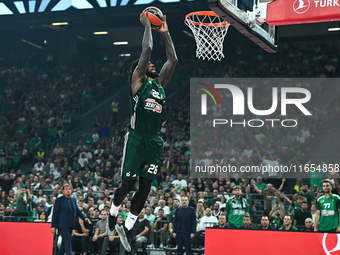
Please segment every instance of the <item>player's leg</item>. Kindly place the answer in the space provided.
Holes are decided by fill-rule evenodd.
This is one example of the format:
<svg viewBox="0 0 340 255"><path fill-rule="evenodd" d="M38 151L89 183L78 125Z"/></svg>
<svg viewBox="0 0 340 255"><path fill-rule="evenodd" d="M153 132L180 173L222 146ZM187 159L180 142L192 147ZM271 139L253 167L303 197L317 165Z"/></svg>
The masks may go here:
<svg viewBox="0 0 340 255"><path fill-rule="evenodd" d="M142 148L143 142L141 138L130 134L130 132L127 132L124 139L123 157L122 161L121 170L122 179L123 181L121 186L117 189L113 198L110 203L111 205L108 221L109 229L108 235L112 235L115 228L116 220L120 206L127 194L133 190L141 164L142 160L140 152Z"/></svg>
<svg viewBox="0 0 340 255"><path fill-rule="evenodd" d="M122 165L122 176L123 182L121 187L116 190L113 201L110 211L109 221L110 228L115 225L114 228L120 237L120 240L122 244L127 251L130 251L131 249L128 239L129 235L129 231L133 226L137 218L139 213L136 215L131 214L131 211L127 216L127 222L132 226L127 229L123 224L110 224L114 220L118 213L118 209L128 193L133 189L141 167L144 159L144 138L137 135L134 135L127 131L124 142L123 156Z"/></svg>
<svg viewBox="0 0 340 255"><path fill-rule="evenodd" d="M145 204L145 202L149 194L151 188L151 184L156 177L160 161L163 144L163 141L160 137L156 136L154 137L139 137L143 142L143 149L138 151L135 155L143 154L143 159L144 167L141 168L138 173L139 177L139 187L133 198L131 202L131 209L127 216L127 218L124 225L120 224L116 225L116 230L120 237L123 246L129 251L130 245L126 241L129 234L128 232L132 229L135 223L138 218L138 216Z"/></svg>
<svg viewBox="0 0 340 255"><path fill-rule="evenodd" d="M120 237L121 242L124 247L127 251L130 251L131 249L129 242L130 233L135 223L138 218L138 216L144 206L146 200L149 194L151 186L151 184L153 180L146 179L142 177L140 177L139 182L139 188L138 190L135 194L132 200L131 205L131 209L127 216L127 217L124 224L122 223L115 225L115 229Z"/></svg>
<svg viewBox="0 0 340 255"><path fill-rule="evenodd" d="M141 177L139 179L139 188L135 194L131 202L131 208L126 220L125 223L126 228L129 230L133 228L133 226L138 218L138 216L143 208L150 192L151 186L153 180L148 179Z"/></svg>
<svg viewBox="0 0 340 255"><path fill-rule="evenodd" d="M150 191L152 182L156 178L161 158L163 143L163 141L160 137L156 136L155 137L145 138L138 137L143 140L144 168L139 169L138 173L139 177L139 188L135 194L131 202L131 209L126 218L125 225L128 231L132 229L140 213L144 206Z"/></svg>
<svg viewBox="0 0 340 255"><path fill-rule="evenodd" d="M151 138L144 138L145 146L145 163L144 168L141 169L139 173L139 189L135 194L132 200L131 205L131 209L129 213L128 217L125 223L126 229L132 229L133 226L138 217L139 214L143 208L150 192L152 182L154 181L157 175L159 169L158 168L160 164L161 157L163 145L163 141L160 137L156 136Z"/></svg>
<svg viewBox="0 0 340 255"><path fill-rule="evenodd" d="M114 211L110 209L110 212L111 215L117 216L118 214L118 210L121 204L124 200L128 193L130 193L134 188L136 181L136 179L132 180L126 180L123 176L122 181L122 185L116 191L114 195L113 202L112 204L116 210ZM115 212L113 213L111 213L111 212Z"/></svg>
<svg viewBox="0 0 340 255"><path fill-rule="evenodd" d="M131 250L130 244L126 242L129 235L128 231L129 232L133 227L137 219L139 214L144 206L146 200L149 194L151 188L151 184L156 177L158 169L160 162L163 144L163 140L159 136L149 137L144 137L131 135L131 138L127 145L127 149L130 153L130 146L134 149L133 153L134 157L134 161L129 161L129 164L136 166L136 160L138 160L138 164L145 167L140 167L137 175L139 175L139 188L135 194L132 200L131 205L131 209L127 216L127 218L124 225L119 223L115 228L120 237L122 244L128 252ZM135 171L131 172L132 167L129 167L129 172L124 172L123 175L127 179L135 177L136 174ZM144 164L139 164L140 159ZM127 156L125 159L126 160L130 159ZM114 206L117 205L114 201ZM130 145L133 143L133 146ZM123 159L124 161L124 154Z"/></svg>
<svg viewBox="0 0 340 255"><path fill-rule="evenodd" d="M113 235L114 229L115 231L116 220L119 210L121 204L127 195L129 193L132 191L135 185L136 180L126 180L123 176L122 181L122 185L116 191L112 200L112 197L110 202L111 206L108 219L108 226L107 230L109 235Z"/></svg>

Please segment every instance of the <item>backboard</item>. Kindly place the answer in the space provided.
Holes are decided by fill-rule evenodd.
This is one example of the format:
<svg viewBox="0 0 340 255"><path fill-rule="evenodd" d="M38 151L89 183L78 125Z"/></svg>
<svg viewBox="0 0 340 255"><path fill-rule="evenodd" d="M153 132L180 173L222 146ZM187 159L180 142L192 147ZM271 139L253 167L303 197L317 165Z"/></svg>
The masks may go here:
<svg viewBox="0 0 340 255"><path fill-rule="evenodd" d="M268 52L273 53L277 51L277 45L278 31L277 26L286 25L340 21L340 5L339 0L324 0L320 1L304 0L208 0L209 8L228 22L246 36Z"/></svg>
<svg viewBox="0 0 340 255"><path fill-rule="evenodd" d="M271 26L265 23L266 19L267 11L267 4L273 0L208 0L208 4L209 8L221 17L228 22L234 27L241 33L257 44L266 51L270 53L274 53L278 51L277 44L277 29L275 26Z"/></svg>

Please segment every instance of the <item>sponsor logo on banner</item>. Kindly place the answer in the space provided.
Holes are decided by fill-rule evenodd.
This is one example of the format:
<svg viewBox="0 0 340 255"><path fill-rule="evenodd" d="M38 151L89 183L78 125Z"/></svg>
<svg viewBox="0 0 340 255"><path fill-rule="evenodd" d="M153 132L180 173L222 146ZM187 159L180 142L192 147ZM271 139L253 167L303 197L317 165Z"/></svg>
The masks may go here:
<svg viewBox="0 0 340 255"><path fill-rule="evenodd" d="M228 254L248 254L250 250L256 247L256 254L269 254L268 251L276 255L306 254L315 255L340 255L340 234L332 233L309 232L275 231L250 230L217 229L207 228L205 231L205 254L225 254L226 247L228 247ZM280 242L267 242L266 245L259 245L259 240L284 240Z"/></svg>
<svg viewBox="0 0 340 255"><path fill-rule="evenodd" d="M326 233L323 235L322 244L324 252L328 255L335 255L340 254L340 241L339 243L340 234L330 234Z"/></svg>
<svg viewBox="0 0 340 255"><path fill-rule="evenodd" d="M272 26L281 25L285 25L305 23L339 21L340 19L339 12L340 14L340 0L276 0L268 3L267 8L267 12L266 23ZM279 11L280 15L276 15Z"/></svg>
<svg viewBox="0 0 340 255"><path fill-rule="evenodd" d="M296 0L293 5L293 10L298 14L302 14L308 11L310 7L310 1L308 0Z"/></svg>

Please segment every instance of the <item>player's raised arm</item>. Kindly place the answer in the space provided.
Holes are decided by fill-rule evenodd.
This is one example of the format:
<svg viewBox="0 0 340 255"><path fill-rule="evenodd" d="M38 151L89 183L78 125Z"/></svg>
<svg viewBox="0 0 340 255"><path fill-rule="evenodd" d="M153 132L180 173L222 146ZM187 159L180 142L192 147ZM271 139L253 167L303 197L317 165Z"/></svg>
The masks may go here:
<svg viewBox="0 0 340 255"><path fill-rule="evenodd" d="M168 30L168 26L166 21L166 17L164 14L161 27L157 29L155 29L161 33L162 33L164 40L165 43L167 60L163 66L160 72L158 77L156 79L164 88L170 79L173 73L178 60L172 40L170 34Z"/></svg>
<svg viewBox="0 0 340 255"><path fill-rule="evenodd" d="M143 12L140 16L140 20L141 22L145 27L142 44L142 52L138 61L137 67L134 70L131 79L132 91L132 95L134 95L142 85L144 81L146 76L146 72L148 67L151 54L153 46L153 40L151 30L151 24L147 16Z"/></svg>

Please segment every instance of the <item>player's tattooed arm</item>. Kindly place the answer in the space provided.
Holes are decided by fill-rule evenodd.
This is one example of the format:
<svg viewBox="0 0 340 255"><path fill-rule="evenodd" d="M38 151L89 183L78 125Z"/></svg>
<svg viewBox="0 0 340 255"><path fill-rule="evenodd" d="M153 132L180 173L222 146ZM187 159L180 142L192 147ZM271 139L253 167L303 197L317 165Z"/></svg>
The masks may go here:
<svg viewBox="0 0 340 255"><path fill-rule="evenodd" d="M178 60L173 42L169 33L167 24L166 19L166 15L164 15L163 18L162 24L158 31L162 33L164 40L165 43L167 60L163 66L160 72L158 77L156 79L164 88L166 84L167 84L171 77L173 73Z"/></svg>
<svg viewBox="0 0 340 255"><path fill-rule="evenodd" d="M134 95L142 85L145 80L146 76L146 72L149 64L150 59L153 46L153 39L151 31L151 24L149 20L146 15L141 14L140 19L141 23L145 26L145 29L142 42L142 52L139 59L138 64L133 73L132 78L132 95Z"/></svg>

